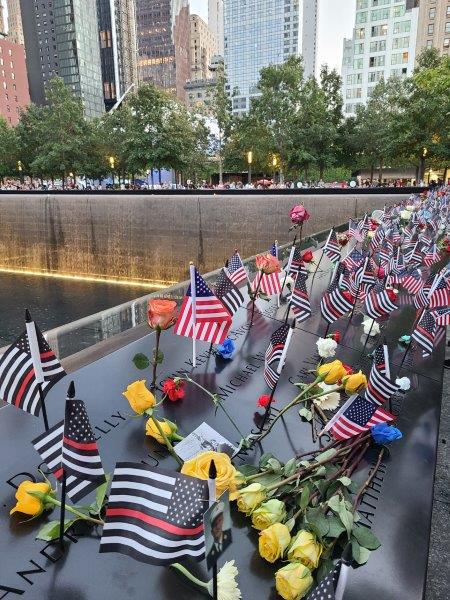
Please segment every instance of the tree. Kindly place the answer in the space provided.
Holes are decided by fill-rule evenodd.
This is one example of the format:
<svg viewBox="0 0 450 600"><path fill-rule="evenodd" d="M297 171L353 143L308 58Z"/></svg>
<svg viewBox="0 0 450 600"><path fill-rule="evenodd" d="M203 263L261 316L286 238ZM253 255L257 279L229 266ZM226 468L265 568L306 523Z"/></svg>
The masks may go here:
<svg viewBox="0 0 450 600"><path fill-rule="evenodd" d="M17 163L19 159L19 140L17 132L15 128L9 126L4 118L0 117L0 179L14 172L17 168Z"/></svg>
<svg viewBox="0 0 450 600"><path fill-rule="evenodd" d="M210 107L210 111L217 127L217 154L219 166L219 184L223 184L223 174L224 148L231 134L232 120L231 102L229 96L226 91L226 77L224 71L224 66L222 61L216 69L216 83Z"/></svg>

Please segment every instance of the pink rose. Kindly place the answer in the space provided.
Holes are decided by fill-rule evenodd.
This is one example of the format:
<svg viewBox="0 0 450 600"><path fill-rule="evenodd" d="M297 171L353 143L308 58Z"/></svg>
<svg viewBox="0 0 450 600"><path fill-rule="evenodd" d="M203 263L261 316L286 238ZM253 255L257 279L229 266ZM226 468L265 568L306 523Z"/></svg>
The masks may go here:
<svg viewBox="0 0 450 600"><path fill-rule="evenodd" d="M269 274L281 271L280 264L279 260L274 256L268 253L269 254L259 255L256 258L256 265L258 270L266 274Z"/></svg>
<svg viewBox="0 0 450 600"><path fill-rule="evenodd" d="M310 215L304 206L300 204L293 207L290 212L290 217L293 224L299 225L306 221L310 218Z"/></svg>

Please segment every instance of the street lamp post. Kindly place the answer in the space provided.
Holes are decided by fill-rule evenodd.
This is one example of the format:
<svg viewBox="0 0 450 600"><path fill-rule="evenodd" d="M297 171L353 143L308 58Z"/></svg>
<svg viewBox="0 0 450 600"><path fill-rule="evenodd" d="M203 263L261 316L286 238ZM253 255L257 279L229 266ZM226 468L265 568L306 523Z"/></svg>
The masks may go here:
<svg viewBox="0 0 450 600"><path fill-rule="evenodd" d="M114 174L115 164L115 160L114 156L109 156L108 159L112 174L112 183L113 189L115 184Z"/></svg>
<svg viewBox="0 0 450 600"><path fill-rule="evenodd" d="M248 151L247 155L248 169L248 184L251 185L251 167L253 158L253 154L252 151Z"/></svg>
<svg viewBox="0 0 450 600"><path fill-rule="evenodd" d="M277 159L276 155L274 155L272 160L273 172L273 183L275 184L276 173L277 163Z"/></svg>
<svg viewBox="0 0 450 600"><path fill-rule="evenodd" d="M23 183L23 172L22 174L23 168L22 163L20 160L17 162L17 166L19 173L19 178L21 183Z"/></svg>

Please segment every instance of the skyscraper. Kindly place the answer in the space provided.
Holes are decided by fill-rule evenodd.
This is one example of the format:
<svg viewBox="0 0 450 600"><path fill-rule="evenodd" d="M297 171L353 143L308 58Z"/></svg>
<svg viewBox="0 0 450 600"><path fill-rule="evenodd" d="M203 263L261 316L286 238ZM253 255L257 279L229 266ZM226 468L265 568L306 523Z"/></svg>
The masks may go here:
<svg viewBox="0 0 450 600"><path fill-rule="evenodd" d="M391 76L406 77L413 71L415 60L418 14L418 7L409 8L410 4L408 0L356 0L355 26L352 39L345 39L342 69L344 108L345 115L353 115L358 104L366 103L376 85L382 78L386 80Z"/></svg>
<svg viewBox="0 0 450 600"><path fill-rule="evenodd" d="M4 15L3 10L4 10L0 0L0 34L6 33L5 32L6 28L5 26Z"/></svg>
<svg viewBox="0 0 450 600"><path fill-rule="evenodd" d="M6 3L8 11L8 36L11 42L20 44L24 44L21 15L20 0L6 0Z"/></svg>
<svg viewBox="0 0 450 600"><path fill-rule="evenodd" d="M136 14L138 45L138 71L139 81L150 82L172 93L181 101L185 101L184 85L189 78L190 67L189 54L189 37L190 29L188 0L155 0L151 2L147 0L136 0Z"/></svg>
<svg viewBox="0 0 450 600"><path fill-rule="evenodd" d="M207 24L197 15L190 15L190 82L213 77L209 68L212 57L217 54L217 39Z"/></svg>
<svg viewBox="0 0 450 600"><path fill-rule="evenodd" d="M87 117L100 116L104 110L99 44L99 35L96 6L91 0L20 0L21 14L31 100L37 104L45 104L45 86L55 76L61 77L66 85L82 100L84 111Z"/></svg>
<svg viewBox="0 0 450 600"><path fill-rule="evenodd" d="M30 101L26 71L24 49L23 45L17 44L11 41L10 38L0 35L0 115L11 125L17 125L20 115L20 110L28 105Z"/></svg>
<svg viewBox="0 0 450 600"><path fill-rule="evenodd" d="M232 104L233 112L240 113L248 111L252 97L258 94L257 86L261 68L273 64L280 64L290 57L303 53L305 76L313 74L315 69L317 28L317 0L245 0L224 0L224 56L228 90L232 96Z"/></svg>
<svg viewBox="0 0 450 600"><path fill-rule="evenodd" d="M97 11L99 30L100 52L102 72L104 101L106 109L110 109L132 84L137 84L137 51L135 5L133 0L97 0Z"/></svg>
<svg viewBox="0 0 450 600"><path fill-rule="evenodd" d="M210 28L217 40L218 48L218 54L223 56L224 52L224 0L208 0L208 24Z"/></svg>
<svg viewBox="0 0 450 600"><path fill-rule="evenodd" d="M410 0L408 1L419 8L418 29L416 59L425 48L436 48L440 55L449 55L450 49L450 0Z"/></svg>

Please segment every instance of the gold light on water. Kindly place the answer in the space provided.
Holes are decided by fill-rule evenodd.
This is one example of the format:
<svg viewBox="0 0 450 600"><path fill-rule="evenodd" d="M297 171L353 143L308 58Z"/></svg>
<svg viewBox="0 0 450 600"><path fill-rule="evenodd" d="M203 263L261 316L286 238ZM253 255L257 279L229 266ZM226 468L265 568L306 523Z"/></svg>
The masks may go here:
<svg viewBox="0 0 450 600"><path fill-rule="evenodd" d="M5 267L0 267L0 272L5 273L36 276L79 281L86 281L98 283L105 283L139 287L157 290L177 283L177 281L167 281L159 280L155 281L145 280L138 281L132 280L96 277L90 276L75 275L60 273L36 271L30 270L9 268Z"/></svg>

